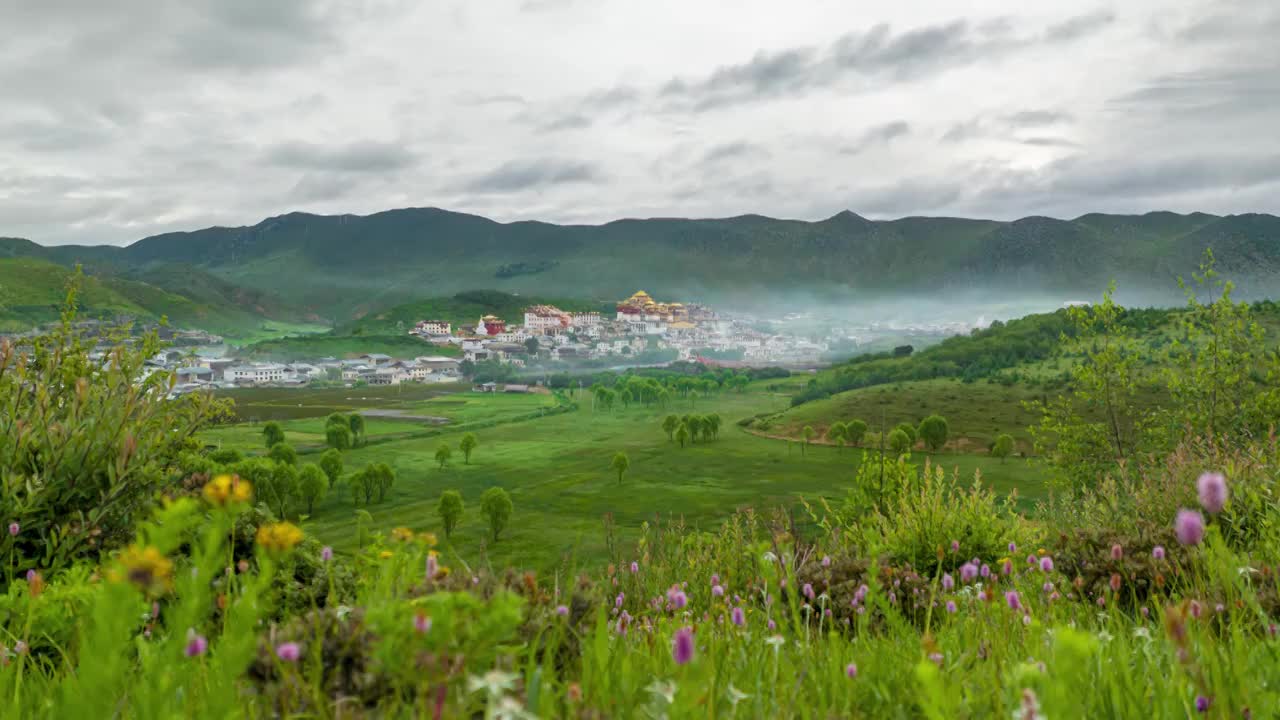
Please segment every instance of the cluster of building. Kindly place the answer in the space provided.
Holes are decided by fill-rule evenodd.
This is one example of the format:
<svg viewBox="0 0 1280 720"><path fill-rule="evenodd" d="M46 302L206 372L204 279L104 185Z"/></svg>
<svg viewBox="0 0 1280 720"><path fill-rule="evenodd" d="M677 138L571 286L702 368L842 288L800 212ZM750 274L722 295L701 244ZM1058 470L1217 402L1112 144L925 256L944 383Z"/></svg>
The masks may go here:
<svg viewBox="0 0 1280 720"><path fill-rule="evenodd" d="M535 305L525 308L522 324L508 324L505 319L485 314L475 324L453 328L449 322L423 319L409 332L435 344L459 346L465 359L475 362L491 360L522 366L536 359L558 361L624 358L649 350L674 350L678 359L697 360L703 350L740 354L744 360L762 363L811 361L827 349L825 345L803 341L793 336L760 332L750 322L725 317L705 306L692 303L660 302L642 290L615 304L613 317L606 317L597 312L569 312L550 305Z"/></svg>
<svg viewBox="0 0 1280 720"><path fill-rule="evenodd" d="M318 380L351 384L362 382L371 385L397 385L410 382L427 383L449 383L461 380L460 360L454 357L422 356L409 360L393 358L383 354L370 353L351 359L324 358L313 363L246 362L229 358L191 357L170 349L147 362L149 372L172 371L176 377L175 394L203 389L255 386L302 386Z"/></svg>

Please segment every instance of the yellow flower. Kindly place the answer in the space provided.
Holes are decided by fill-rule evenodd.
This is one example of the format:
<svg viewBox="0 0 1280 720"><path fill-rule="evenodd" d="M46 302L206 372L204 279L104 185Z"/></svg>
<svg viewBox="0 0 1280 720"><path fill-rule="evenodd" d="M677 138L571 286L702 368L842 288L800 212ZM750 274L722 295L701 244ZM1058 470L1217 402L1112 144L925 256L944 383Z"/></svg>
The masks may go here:
<svg viewBox="0 0 1280 720"><path fill-rule="evenodd" d="M119 564L123 571L114 568L108 575L113 582L129 581L150 594L161 594L170 586L173 567L173 563L153 546L142 548L132 545L119 555Z"/></svg>
<svg viewBox="0 0 1280 720"><path fill-rule="evenodd" d="M1037 551L1038 556L1045 556L1047 551L1043 548L1039 548Z"/></svg>
<svg viewBox="0 0 1280 720"><path fill-rule="evenodd" d="M221 507L231 503L241 503L249 501L252 495L252 489L250 483L235 476L224 474L215 477L203 487L203 497L212 505Z"/></svg>
<svg viewBox="0 0 1280 720"><path fill-rule="evenodd" d="M428 532L423 532L417 538L429 547L433 547L437 545L438 542L437 537L434 533Z"/></svg>
<svg viewBox="0 0 1280 720"><path fill-rule="evenodd" d="M380 552L379 557L383 559L387 559L392 557L393 553L388 550L384 550Z"/></svg>
<svg viewBox="0 0 1280 720"><path fill-rule="evenodd" d="M409 542L414 539L414 535L413 531L406 527L396 527L391 532L391 538L400 542Z"/></svg>
<svg viewBox="0 0 1280 720"><path fill-rule="evenodd" d="M256 537L257 544L269 552L276 554L286 553L296 546L304 537L303 532L296 526L288 521L259 526Z"/></svg>

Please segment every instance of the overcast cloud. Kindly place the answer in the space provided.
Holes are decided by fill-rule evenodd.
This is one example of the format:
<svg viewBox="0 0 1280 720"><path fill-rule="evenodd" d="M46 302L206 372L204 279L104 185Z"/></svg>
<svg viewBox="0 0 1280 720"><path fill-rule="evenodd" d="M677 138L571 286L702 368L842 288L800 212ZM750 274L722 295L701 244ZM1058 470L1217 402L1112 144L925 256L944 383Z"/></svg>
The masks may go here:
<svg viewBox="0 0 1280 720"><path fill-rule="evenodd" d="M1014 218L1037 213L1070 218L1089 212L1280 212L1280 4L1272 0L1144 0L1076 2L772 0L434 0L270 0L0 0L0 89L0 232L46 243L127 243L153 233L213 225L245 225L291 211L365 213L405 206L438 206L508 221L603 222L621 217L758 214L816 220L846 209L874 218L924 214Z"/></svg>

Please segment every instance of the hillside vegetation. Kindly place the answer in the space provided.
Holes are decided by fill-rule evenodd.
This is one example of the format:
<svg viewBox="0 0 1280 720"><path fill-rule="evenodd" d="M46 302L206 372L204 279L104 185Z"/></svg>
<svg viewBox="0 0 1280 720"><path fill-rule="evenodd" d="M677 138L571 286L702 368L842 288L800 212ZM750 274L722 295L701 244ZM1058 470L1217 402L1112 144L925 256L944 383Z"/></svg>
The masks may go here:
<svg viewBox="0 0 1280 720"><path fill-rule="evenodd" d="M566 311L602 311L612 313L614 307L612 303L594 303L580 299L565 298L527 297L494 290L471 290L444 297L431 297L397 305L383 310L376 311L335 328L335 333L345 335L383 335L404 333L412 329L416 322L423 320L442 320L455 324L475 324L481 316L490 314L506 320L508 324L522 324L525 307L541 304L552 305Z"/></svg>
<svg viewBox="0 0 1280 720"><path fill-rule="evenodd" d="M1244 291L1260 292L1280 278L1280 218L1268 215L1213 216L1204 214L1086 215L1071 221L1032 216L1011 222L949 218L910 218L874 222L847 211L818 222L783 220L753 215L719 219L628 219L595 226L527 222L499 223L477 216L429 208L393 210L365 216L322 216L293 212L248 227L207 229L145 238L125 248L43 247L24 241L0 241L0 253L36 256L65 263L84 261L87 266L135 269L174 262L194 265L239 284L267 290L334 320L351 319L419 297L485 287L518 292L606 298L622 297L639 286L658 294L741 303L768 302L777 293L800 288L813 295L961 290L982 287L997 291L1081 293L1094 297L1113 278L1130 288L1171 288L1173 277L1192 271L1207 246L1218 252L1220 268L1236 277Z"/></svg>

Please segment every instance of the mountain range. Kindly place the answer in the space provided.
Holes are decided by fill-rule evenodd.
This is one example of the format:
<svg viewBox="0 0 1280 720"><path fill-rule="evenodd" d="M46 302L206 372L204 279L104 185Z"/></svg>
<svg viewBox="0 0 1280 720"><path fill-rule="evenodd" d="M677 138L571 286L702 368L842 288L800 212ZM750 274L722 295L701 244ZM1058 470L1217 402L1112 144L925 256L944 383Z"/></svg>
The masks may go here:
<svg viewBox="0 0 1280 720"><path fill-rule="evenodd" d="M622 297L640 287L659 296L694 300L752 302L797 291L819 296L852 298L928 292L933 295L978 289L991 293L1052 292L1095 297L1113 278L1124 287L1159 290L1176 299L1175 277L1193 272L1207 247L1213 250L1223 274L1232 277L1247 295L1275 295L1280 288L1280 218L1267 214L1220 215L1155 212L1139 215L1088 214L1069 221L1038 216L1009 221L920 216L876 222L846 211L815 223L750 215L719 219L625 219L601 225L561 225L529 221L506 223L435 208L409 208L362 216L289 213L246 227L216 227L147 237L127 246L42 246L24 239L0 239L0 257L34 258L67 266L79 262L90 273L183 286L183 272L223 286L220 293L257 298L287 315L315 314L338 324L402 302L478 288L599 300Z"/></svg>

